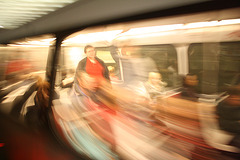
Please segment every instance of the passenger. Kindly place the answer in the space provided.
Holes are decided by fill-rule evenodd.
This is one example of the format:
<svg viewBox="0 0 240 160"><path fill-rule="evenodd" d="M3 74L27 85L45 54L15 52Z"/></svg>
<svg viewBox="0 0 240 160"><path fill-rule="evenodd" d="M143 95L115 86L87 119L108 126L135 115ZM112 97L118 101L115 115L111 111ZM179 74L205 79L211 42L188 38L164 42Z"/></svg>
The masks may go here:
<svg viewBox="0 0 240 160"><path fill-rule="evenodd" d="M142 48L136 46L132 46L129 51L130 53L131 59L130 59L132 64L134 77L134 83L139 81L144 82L148 80L148 76L149 72L158 72L155 62L149 57L145 56L145 52L144 54Z"/></svg>
<svg viewBox="0 0 240 160"><path fill-rule="evenodd" d="M77 67L76 72L80 70L83 71L84 71L92 76L97 77L97 78L99 81L99 82L104 79L110 81L108 68L107 67L103 61L97 57L96 56L96 52L94 47L90 45L86 45L84 49L84 53L85 53L87 57L83 59L79 62Z"/></svg>
<svg viewBox="0 0 240 160"><path fill-rule="evenodd" d="M84 137L78 142L76 142L80 144L84 142L81 141L85 141L89 138L87 137L92 137L96 136L94 139L97 140L93 143L99 144L100 139L96 137L100 136L104 141L107 141L110 146L111 151L115 152L115 144L116 146L114 135L111 127L110 122L109 114L112 114L112 112L109 112L109 108L105 105L107 103L102 103L102 101L97 98L102 97L100 90L99 92L101 86L102 88L103 86L97 83L97 78L92 76L85 72L80 70L78 70L76 74L76 83L73 84L73 96L75 100L72 100L73 105L75 108L74 110L75 114L78 113L81 115L88 115L89 113L89 116L84 116L84 120L88 122L89 127L95 132L95 134ZM101 154L104 157L109 154L116 157L117 156L112 153L108 153L109 151L109 148L103 145L102 146L98 146L99 148L104 147L98 151L101 151L98 153L95 152L97 152L94 148L88 151L93 155L90 156L94 159L96 158L97 154ZM102 150L105 150L106 152L102 152ZM92 139L91 139L89 143L91 143ZM90 148L87 146L82 146L85 147ZM95 149L96 149L97 145L96 144ZM105 156L104 153L107 153ZM107 85L104 86L105 87L109 85ZM79 131L80 135L81 131ZM94 135L97 134L98 136ZM79 120L78 118L77 121Z"/></svg>
<svg viewBox="0 0 240 160"><path fill-rule="evenodd" d="M188 74L184 77L183 82L183 86L182 90L181 95L182 98L194 101L197 101L198 99L197 87L198 83L198 79L197 75L193 74Z"/></svg>
<svg viewBox="0 0 240 160"><path fill-rule="evenodd" d="M145 87L149 94L151 99L153 99L158 95L159 95L163 94L165 90L165 85L166 87L167 83L162 81L162 77L160 73L156 72L151 72L150 71L148 80L145 84Z"/></svg>
<svg viewBox="0 0 240 160"><path fill-rule="evenodd" d="M44 80L39 76L37 76L33 77L37 79L36 90L37 91L35 96L34 99L34 105L27 107L27 111L25 116L24 118L24 122L32 129L36 131L44 131L48 132L50 131L49 126L50 128L48 121L48 112L50 108L48 108L49 103L50 91L50 83L45 80ZM59 95L54 91L53 96L53 100L58 99L59 99Z"/></svg>
<svg viewBox="0 0 240 160"><path fill-rule="evenodd" d="M228 91L229 96L223 101L218 104L217 107L217 114L219 117L219 125L221 129L231 133L234 134L234 137L229 144L236 147L240 148L240 84L236 86L234 86L229 88Z"/></svg>
<svg viewBox="0 0 240 160"><path fill-rule="evenodd" d="M47 110L49 99L49 94L50 84L39 77L38 76L37 87L37 92L35 97L34 98L34 103L36 104L27 108L27 112L25 116L25 121L29 127L35 130L44 129L46 129L48 125L47 124Z"/></svg>
<svg viewBox="0 0 240 160"><path fill-rule="evenodd" d="M126 47L122 48L121 53L121 55L118 54L118 48L114 46L111 46L111 52L110 52L112 56L112 57L118 65L119 67L121 62L122 66L123 77L125 85L132 81L134 78L133 69L129 53L128 54L127 49L129 47Z"/></svg>
<svg viewBox="0 0 240 160"><path fill-rule="evenodd" d="M158 72L155 62L149 57L145 56L144 55L142 48L137 46L124 46L121 50L121 56L118 56L118 53L115 51L114 50L111 52L112 56L116 62L119 62L119 59L121 59L123 71L124 83L127 85L134 85L139 82L143 82L147 81L149 72Z"/></svg>
<svg viewBox="0 0 240 160"><path fill-rule="evenodd" d="M115 68L112 66L108 66L109 74L111 82L112 81L116 81L120 79L115 75Z"/></svg>
<svg viewBox="0 0 240 160"><path fill-rule="evenodd" d="M98 80L95 78L90 76L90 75L83 71L79 70L76 73L76 80L77 80L75 84L74 82L73 88L74 86L74 91L78 94L84 95L86 96L94 99L95 94L94 94L97 90L99 86L99 83L95 82Z"/></svg>

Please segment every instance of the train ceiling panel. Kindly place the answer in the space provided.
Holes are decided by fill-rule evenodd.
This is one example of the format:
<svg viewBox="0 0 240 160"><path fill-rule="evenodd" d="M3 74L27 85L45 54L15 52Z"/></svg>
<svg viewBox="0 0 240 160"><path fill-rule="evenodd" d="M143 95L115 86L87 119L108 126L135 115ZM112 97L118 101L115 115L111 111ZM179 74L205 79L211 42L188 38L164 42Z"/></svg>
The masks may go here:
<svg viewBox="0 0 240 160"><path fill-rule="evenodd" d="M0 28L7 29L14 29L19 27L25 24L35 20L43 16L55 11L68 5L78 0L0 0Z"/></svg>

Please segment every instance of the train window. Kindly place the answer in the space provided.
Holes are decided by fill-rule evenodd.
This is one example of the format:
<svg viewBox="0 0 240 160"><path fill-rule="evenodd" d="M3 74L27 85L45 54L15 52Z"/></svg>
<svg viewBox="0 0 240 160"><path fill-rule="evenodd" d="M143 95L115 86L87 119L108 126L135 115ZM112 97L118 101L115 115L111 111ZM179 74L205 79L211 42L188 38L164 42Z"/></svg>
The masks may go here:
<svg viewBox="0 0 240 160"><path fill-rule="evenodd" d="M173 45L145 45L147 46L142 46L142 48L144 56L151 57L149 58L153 59L156 64L158 70L162 75L162 79L167 82L169 87L176 87L180 82L178 78L177 77L178 70L177 57L177 53Z"/></svg>
<svg viewBox="0 0 240 160"><path fill-rule="evenodd" d="M47 60L49 49L50 44L41 44L41 39L37 41L40 44L36 44L37 40L31 41L27 40L29 41L18 42L18 44L10 44L6 46L0 48L1 50L1 65L2 63L1 72L1 81L5 81L12 80L16 78L16 76L24 75L32 73L36 74L40 76L44 79L45 79L45 73Z"/></svg>
<svg viewBox="0 0 240 160"><path fill-rule="evenodd" d="M220 43L220 52L219 63L219 86L228 86L235 85L239 83L240 83L240 42L223 42L225 43Z"/></svg>
<svg viewBox="0 0 240 160"><path fill-rule="evenodd" d="M23 118L27 116L28 109L34 107L35 103L36 91L38 87L47 87L49 86L45 79L47 62L49 50L51 43L55 38L51 35L45 35L41 36L32 38L26 38L22 40L15 41L10 44L0 47L1 56L0 83L0 89L1 107L0 111L2 111L7 114L12 115L23 120Z"/></svg>
<svg viewBox="0 0 240 160"><path fill-rule="evenodd" d="M205 43L191 44L188 51L189 61L189 72L198 75L199 79L199 88L200 92L205 93L215 93L223 91L227 86L233 85L239 83L240 57L240 42L223 42L219 43Z"/></svg>

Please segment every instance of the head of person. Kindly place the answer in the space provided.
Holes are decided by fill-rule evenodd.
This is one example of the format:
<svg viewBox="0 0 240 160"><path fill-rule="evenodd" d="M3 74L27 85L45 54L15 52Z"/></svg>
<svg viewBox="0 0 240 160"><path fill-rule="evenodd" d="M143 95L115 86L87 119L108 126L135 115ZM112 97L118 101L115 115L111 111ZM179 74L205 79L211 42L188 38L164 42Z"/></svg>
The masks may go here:
<svg viewBox="0 0 240 160"><path fill-rule="evenodd" d="M96 55L96 52L94 47L90 45L86 45L84 49L84 53L86 54L87 58L92 59L90 60L94 60Z"/></svg>
<svg viewBox="0 0 240 160"><path fill-rule="evenodd" d="M38 79L37 84L37 92L35 97L35 101L40 107L47 108L49 100L49 96L50 90L49 92L50 88L50 84L46 81L44 80L40 77L35 77Z"/></svg>
<svg viewBox="0 0 240 160"><path fill-rule="evenodd" d="M96 78L91 76L87 73L83 71L78 71L76 74L77 81L80 87L81 88L86 91L95 92L96 92L99 87L99 82Z"/></svg>
<svg viewBox="0 0 240 160"><path fill-rule="evenodd" d="M114 74L115 70L116 69L112 66L109 66L107 67L109 71L109 74Z"/></svg>
<svg viewBox="0 0 240 160"><path fill-rule="evenodd" d="M193 74L187 74L184 78L183 82L183 86L188 87L196 87L198 84L198 79L197 75Z"/></svg>
<svg viewBox="0 0 240 160"><path fill-rule="evenodd" d="M159 83L162 79L162 77L160 73L156 72L150 72L149 75L148 82L153 85L159 85Z"/></svg>
<svg viewBox="0 0 240 160"><path fill-rule="evenodd" d="M126 58L135 58L143 56L141 55L142 51L141 53L141 48L137 46L124 46L121 51L122 56Z"/></svg>

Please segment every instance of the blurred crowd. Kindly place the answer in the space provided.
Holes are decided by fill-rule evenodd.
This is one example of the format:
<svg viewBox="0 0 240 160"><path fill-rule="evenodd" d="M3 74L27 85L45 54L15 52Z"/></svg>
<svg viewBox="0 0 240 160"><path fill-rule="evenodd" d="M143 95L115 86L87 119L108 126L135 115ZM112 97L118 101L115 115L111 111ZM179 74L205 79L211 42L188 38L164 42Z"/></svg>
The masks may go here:
<svg viewBox="0 0 240 160"><path fill-rule="evenodd" d="M182 77L182 86L175 88L169 87L168 83L163 80L163 76L158 70L154 61L147 56L146 58L139 47L126 46L122 51L120 55L116 52L112 52L112 56L116 63L122 63L124 85L117 85L111 82L119 81L119 75L116 75L114 66L107 66L104 61L97 57L94 46L88 45L83 49L86 56L79 62L75 71L71 70L70 74L66 75L59 86L52 90L50 84L40 76L35 75L36 70L33 66L33 64L25 59L15 57L5 65L6 69L4 74L5 78L1 83L1 108L15 101L20 94L26 99L26 103L19 100L18 104L24 103L24 107L19 109L18 105L12 106L13 110L3 110L4 112L15 115L25 122L27 126L35 131L48 130L51 126L49 123L49 111L53 116L52 123L56 126L53 132L61 133L60 136L65 143L79 153L86 155L92 159L149 159L153 160L166 159L216 159L229 158L225 152L239 156L240 140L240 85L228 87L223 95L213 95L209 96L199 93L198 86L198 75L190 73ZM206 138L210 135L220 135L220 132L231 138L224 139L224 136L220 136L221 141L215 141L215 138ZM176 73L175 67L169 67L169 71ZM23 92L29 90L28 96ZM16 86L20 91L16 92ZM205 138L205 131L207 135ZM52 105L51 109L48 108Z"/></svg>

